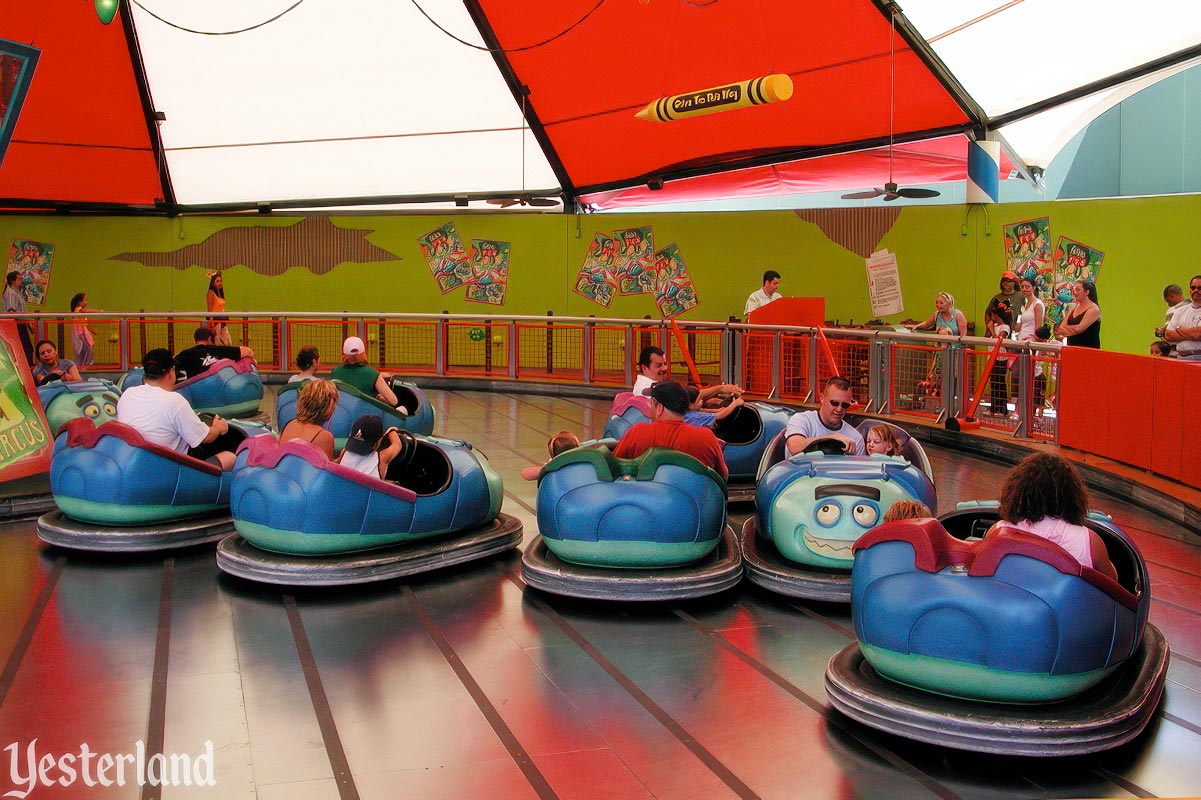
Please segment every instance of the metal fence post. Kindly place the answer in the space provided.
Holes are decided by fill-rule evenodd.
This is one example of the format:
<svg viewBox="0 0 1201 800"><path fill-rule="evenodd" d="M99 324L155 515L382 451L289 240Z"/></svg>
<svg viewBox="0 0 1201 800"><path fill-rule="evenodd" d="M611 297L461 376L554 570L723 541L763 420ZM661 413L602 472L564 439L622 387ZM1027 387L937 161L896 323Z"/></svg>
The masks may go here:
<svg viewBox="0 0 1201 800"><path fill-rule="evenodd" d="M594 377L593 349L594 323L590 322L585 322L583 328L582 352L581 355L582 378L585 383L590 383Z"/></svg>
<svg viewBox="0 0 1201 800"><path fill-rule="evenodd" d="M1029 436L1033 430L1033 418L1031 392L1031 374L1032 362L1029 348L1024 346L1021 352L1017 363L1018 379L1018 401L1017 405L1018 423L1013 436Z"/></svg>
<svg viewBox="0 0 1201 800"><path fill-rule="evenodd" d="M955 342L947 345L940 353L941 358L942 384L942 407L936 421L943 421L960 415L963 410L964 400L958 390L963 383L963 361L960 357L960 345Z"/></svg>
<svg viewBox="0 0 1201 800"><path fill-rule="evenodd" d="M869 350L869 393L871 401L869 411L874 404L875 413L887 413L890 405L889 378L891 371L891 351L888 342L880 338L879 334L874 334L872 340L872 344Z"/></svg>
<svg viewBox="0 0 1201 800"><path fill-rule="evenodd" d="M819 379L819 366L818 339L815 328L809 338L808 376L807 377L807 392L803 402L813 402L816 398L819 391L818 383Z"/></svg>
<svg viewBox="0 0 1201 800"><path fill-rule="evenodd" d="M508 324L508 345L507 349L508 355L508 368L507 372L510 379L515 379L517 375L517 354L518 350L517 335L517 325L516 321L511 320Z"/></svg>
<svg viewBox="0 0 1201 800"><path fill-rule="evenodd" d="M448 338L447 334L448 320L448 311L444 310L442 318L438 321L435 333L435 374L441 376L446 375L448 357L447 359Z"/></svg>
<svg viewBox="0 0 1201 800"><path fill-rule="evenodd" d="M633 325L627 323L626 330L626 345L625 349L626 355L624 367L625 375L625 384L629 386L633 386L633 362L635 357L634 338L635 334Z"/></svg>

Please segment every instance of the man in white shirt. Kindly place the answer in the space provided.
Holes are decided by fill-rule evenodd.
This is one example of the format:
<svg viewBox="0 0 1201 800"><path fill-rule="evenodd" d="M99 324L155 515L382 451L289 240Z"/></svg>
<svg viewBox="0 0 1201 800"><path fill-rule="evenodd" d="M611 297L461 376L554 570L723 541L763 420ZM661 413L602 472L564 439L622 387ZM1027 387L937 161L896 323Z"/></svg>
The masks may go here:
<svg viewBox="0 0 1201 800"><path fill-rule="evenodd" d="M1164 332L1164 340L1177 346L1177 359L1188 361L1201 361L1201 275L1196 275L1189 282L1190 303L1174 313Z"/></svg>
<svg viewBox="0 0 1201 800"><path fill-rule="evenodd" d="M790 455L800 453L817 439L831 439L839 442L848 455L863 455L865 451L864 440L857 430L844 419L846 411L854 404L850 381L841 377L831 377L827 382L819 398L820 406L818 410L793 414L785 430L786 448Z"/></svg>
<svg viewBox="0 0 1201 800"><path fill-rule="evenodd" d="M763 283L761 288L752 293L747 299L744 310L744 316L748 315L753 311L782 297L778 290L781 278L781 274L773 270L766 270L763 275Z"/></svg>
<svg viewBox="0 0 1201 800"><path fill-rule="evenodd" d="M632 391L634 395L643 396L648 394L650 388L656 383L666 379L668 372L667 362L664 351L656 346L648 346L640 352L638 364L639 373L636 378Z"/></svg>
<svg viewBox="0 0 1201 800"><path fill-rule="evenodd" d="M142 361L144 372L144 384L124 390L117 404L117 420L137 430L147 441L218 464L226 471L232 470L236 455L228 450L210 454L200 449L200 445L211 443L228 430L228 423L216 415L211 425L206 425L196 414L182 395L172 391L176 381L173 357L169 350L159 348L147 352Z"/></svg>

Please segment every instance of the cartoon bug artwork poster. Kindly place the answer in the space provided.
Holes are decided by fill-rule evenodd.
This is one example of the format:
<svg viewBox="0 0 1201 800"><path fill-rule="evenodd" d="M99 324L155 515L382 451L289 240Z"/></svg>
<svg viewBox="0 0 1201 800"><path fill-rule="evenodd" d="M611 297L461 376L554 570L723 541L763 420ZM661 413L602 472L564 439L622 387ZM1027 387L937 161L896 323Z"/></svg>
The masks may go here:
<svg viewBox="0 0 1201 800"><path fill-rule="evenodd" d="M1054 265L1052 260L1049 218L1044 217L1011 224L1004 226L1004 241L1007 270L1012 271L1022 279L1030 279L1035 281L1036 291L1044 300L1048 299L1054 279Z"/></svg>
<svg viewBox="0 0 1201 800"><path fill-rule="evenodd" d="M461 239L453 222L443 225L418 238L420 249L442 294L446 294L474 280L475 276Z"/></svg>
<svg viewBox="0 0 1201 800"><path fill-rule="evenodd" d="M573 286L573 291L606 308L610 306L617 287L617 280L615 276L616 244L615 239L597 231Z"/></svg>
<svg viewBox="0 0 1201 800"><path fill-rule="evenodd" d="M654 293L655 287L653 232L651 226L613 231L613 237L616 242L616 258L615 271L619 292L624 295L645 294Z"/></svg>
<svg viewBox="0 0 1201 800"><path fill-rule="evenodd" d="M1054 283L1051 300L1046 303L1046 315L1052 324L1060 322L1064 317L1068 306L1072 304L1071 284L1077 281L1088 281L1096 283L1104 253L1094 248L1060 235L1054 254Z"/></svg>
<svg viewBox="0 0 1201 800"><path fill-rule="evenodd" d="M54 244L18 239L12 239L6 274L13 271L21 272L21 287L28 305L41 306L45 303L53 257Z"/></svg>
<svg viewBox="0 0 1201 800"><path fill-rule="evenodd" d="M673 318L697 306L699 302L692 280L683 261L677 243L670 243L655 254L655 272L656 278L655 301L662 318Z"/></svg>
<svg viewBox="0 0 1201 800"><path fill-rule="evenodd" d="M511 247L511 243L491 240L472 239L470 265L474 276L467 286L465 298L469 301L503 306L505 300Z"/></svg>

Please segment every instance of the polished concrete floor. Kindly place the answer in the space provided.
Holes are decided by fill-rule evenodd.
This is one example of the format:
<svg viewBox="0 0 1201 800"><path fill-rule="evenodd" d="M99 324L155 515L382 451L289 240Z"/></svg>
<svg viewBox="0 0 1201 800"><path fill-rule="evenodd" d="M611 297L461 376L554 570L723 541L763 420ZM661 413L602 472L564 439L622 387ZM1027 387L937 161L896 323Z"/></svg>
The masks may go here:
<svg viewBox="0 0 1201 800"><path fill-rule="evenodd" d="M216 787L167 787L163 797L250 798L523 798L1176 797L1201 795L1201 547L1196 536L1118 500L1098 495L1093 501L1134 536L1150 565L1154 598L1150 619L1168 635L1173 654L1163 706L1145 735L1125 747L1092 757L1046 760L986 757L926 746L866 729L830 710L821 683L826 660L851 640L849 608L784 600L746 587L703 601L658 606L582 603L522 590L517 553L403 583L337 591L283 592L224 577L215 565L211 546L152 557L97 557L42 547L30 521L0 525L0 749L0 793L14 790L34 738L37 754L131 753L140 739L150 752L199 755L211 740ZM506 479L505 509L525 523L526 543L536 533L535 486L518 478L521 468L543 461L547 437L563 428L598 435L609 403L561 397L437 390L438 433L473 441ZM942 509L964 499L995 498L1006 468L941 450L932 451ZM158 797L157 789L132 785L87 788L78 779L68 787L36 788L30 797Z"/></svg>

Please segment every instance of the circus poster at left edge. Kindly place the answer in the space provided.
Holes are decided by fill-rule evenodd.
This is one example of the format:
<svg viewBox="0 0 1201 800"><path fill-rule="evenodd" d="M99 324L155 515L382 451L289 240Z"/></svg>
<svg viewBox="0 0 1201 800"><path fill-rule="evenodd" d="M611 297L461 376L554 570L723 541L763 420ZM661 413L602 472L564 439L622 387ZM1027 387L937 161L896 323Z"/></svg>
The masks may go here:
<svg viewBox="0 0 1201 800"><path fill-rule="evenodd" d="M0 323L0 484L28 476L46 472L49 468L53 440L40 402L35 400L36 390L32 374L24 359L24 355L16 321L3 319Z"/></svg>
<svg viewBox="0 0 1201 800"><path fill-rule="evenodd" d="M40 55L40 50L26 45L0 38L0 165L9 146Z"/></svg>
<svg viewBox="0 0 1201 800"><path fill-rule="evenodd" d="M38 306L44 305L49 282L54 250L54 244L18 239L13 239L10 248L6 274L16 271L21 274L21 286L27 305Z"/></svg>

